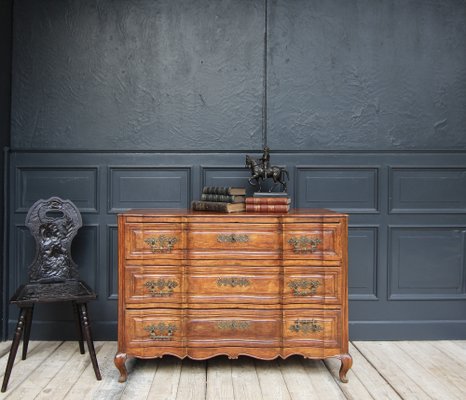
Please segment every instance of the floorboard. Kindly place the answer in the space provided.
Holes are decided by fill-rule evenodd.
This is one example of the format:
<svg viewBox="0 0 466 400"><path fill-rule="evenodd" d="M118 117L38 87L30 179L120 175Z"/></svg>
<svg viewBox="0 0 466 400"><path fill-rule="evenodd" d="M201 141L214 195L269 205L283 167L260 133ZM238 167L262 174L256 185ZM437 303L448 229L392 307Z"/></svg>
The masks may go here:
<svg viewBox="0 0 466 400"><path fill-rule="evenodd" d="M0 394L0 399L103 400L111 399L166 400L335 400L384 400L420 399L451 400L464 399L466 391L466 341L432 341L354 342L349 346L353 359L353 367L348 373L349 383L343 385L338 378L340 363L338 359L311 360L296 356L283 360L263 361L245 357L234 360L218 357L206 361L180 360L172 356L150 360L127 360L128 382L118 383L119 374L112 361L116 352L116 342L96 342L95 347L103 381L97 381L88 354L81 355L76 342L31 341L27 359L21 361L21 348L19 349L6 393ZM8 357L10 342L0 343L0 372L2 379Z"/></svg>

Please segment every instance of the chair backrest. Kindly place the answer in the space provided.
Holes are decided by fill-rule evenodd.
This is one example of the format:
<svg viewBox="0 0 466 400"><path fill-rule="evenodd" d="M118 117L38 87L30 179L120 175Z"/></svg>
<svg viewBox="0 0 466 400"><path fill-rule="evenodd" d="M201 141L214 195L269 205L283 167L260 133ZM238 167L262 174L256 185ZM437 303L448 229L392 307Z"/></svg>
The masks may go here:
<svg viewBox="0 0 466 400"><path fill-rule="evenodd" d="M70 200L64 200L58 197L52 197L46 200L41 199L32 205L28 212L26 219L26 224L35 240L36 244L36 251L34 260L28 268L29 278L30 282L59 282L69 280L74 280L78 278L78 268L72 259L71 254L71 243L78 230L82 225L82 219L78 209Z"/></svg>

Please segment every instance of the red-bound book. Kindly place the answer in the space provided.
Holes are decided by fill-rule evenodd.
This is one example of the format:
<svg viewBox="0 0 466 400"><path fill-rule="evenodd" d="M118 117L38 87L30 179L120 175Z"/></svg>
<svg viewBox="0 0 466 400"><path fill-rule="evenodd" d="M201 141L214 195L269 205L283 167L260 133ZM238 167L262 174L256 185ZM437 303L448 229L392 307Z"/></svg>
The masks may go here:
<svg viewBox="0 0 466 400"><path fill-rule="evenodd" d="M246 203L246 212L264 212L268 213L277 212L284 212L284 213L288 212L290 208L290 204L258 204Z"/></svg>
<svg viewBox="0 0 466 400"><path fill-rule="evenodd" d="M248 204L261 204L280 205L286 205L291 203L291 198L287 197L246 197L245 201L247 205Z"/></svg>

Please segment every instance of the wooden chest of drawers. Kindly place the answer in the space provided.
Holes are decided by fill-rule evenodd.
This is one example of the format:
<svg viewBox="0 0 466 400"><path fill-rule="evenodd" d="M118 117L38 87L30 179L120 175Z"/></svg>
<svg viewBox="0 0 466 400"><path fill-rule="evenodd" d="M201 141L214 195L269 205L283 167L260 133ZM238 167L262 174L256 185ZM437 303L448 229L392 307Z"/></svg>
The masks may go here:
<svg viewBox="0 0 466 400"><path fill-rule="evenodd" d="M284 358L296 354L309 358L337 357L341 360L340 379L346 382L346 374L352 363L348 349L347 267L347 216L327 210L296 210L286 214L237 213L226 214L172 210L139 210L118 215L119 254L118 349L115 359L122 383L127 377L125 362L128 357L149 358L173 355L182 358L204 359L219 355L226 355L231 358L245 355L263 359Z"/></svg>

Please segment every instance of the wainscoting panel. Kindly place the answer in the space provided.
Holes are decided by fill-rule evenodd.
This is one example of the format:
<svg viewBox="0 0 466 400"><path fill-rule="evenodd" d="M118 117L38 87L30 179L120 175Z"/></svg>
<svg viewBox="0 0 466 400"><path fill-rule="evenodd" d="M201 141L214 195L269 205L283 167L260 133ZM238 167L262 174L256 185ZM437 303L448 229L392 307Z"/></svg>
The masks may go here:
<svg viewBox="0 0 466 400"><path fill-rule="evenodd" d="M290 178L288 185L294 207L325 207L349 214L349 256L350 334L352 339L389 339L466 338L466 331L462 328L466 323L466 219L464 197L464 176L466 168L466 152L422 153L278 152L271 153L271 164L287 167ZM5 302L10 297L17 286L27 278L27 268L34 255L34 241L24 225L27 209L38 199L55 195L72 200L80 208L84 224L73 244L73 257L79 266L81 274L98 293L98 299L91 304L90 311L96 339L115 339L117 327L117 260L118 254L117 213L130 208L189 208L192 200L199 199L203 186L245 186L250 195L255 188L248 184L249 172L244 165L246 153L256 158L261 155L258 149L244 152L176 153L72 152L10 151L8 194L8 262L4 272L6 280ZM39 339L75 339L74 322L66 306L43 306L35 314L32 337ZM6 310L8 337L14 332L18 308L11 306Z"/></svg>
<svg viewBox="0 0 466 400"><path fill-rule="evenodd" d="M349 290L349 300L377 300L377 276L378 254L378 227L350 227L348 235L349 264L351 267L348 284Z"/></svg>
<svg viewBox="0 0 466 400"><path fill-rule="evenodd" d="M129 167L121 168L111 167L109 187L110 194L109 205L109 212L114 213L130 208L186 208L189 204L191 167L166 168L162 167L147 167L143 168L133 167Z"/></svg>
<svg viewBox="0 0 466 400"><path fill-rule="evenodd" d="M392 168L390 171L390 213L466 213L466 168L443 167L445 168L420 167L418 168Z"/></svg>
<svg viewBox="0 0 466 400"><path fill-rule="evenodd" d="M106 295L108 300L117 300L118 296L118 232L117 225L107 225L107 232L108 244L107 248L108 254L108 262L106 266L106 280L107 286Z"/></svg>
<svg viewBox="0 0 466 400"><path fill-rule="evenodd" d="M10 279L13 285L13 289L19 286L20 284L28 279L28 274L27 269L34 257L35 253L35 242L27 227L23 224L18 224L13 227L14 231L12 237L14 238L12 242L13 242L14 259L10 265L14 265L14 268L9 268L10 275ZM10 294L10 298L14 291L14 290Z"/></svg>
<svg viewBox="0 0 466 400"><path fill-rule="evenodd" d="M390 300L399 300L403 299L418 300L466 299L465 284L466 269L465 256L465 243L466 227L437 227L427 226L405 227L397 227L391 226L390 231L389 252Z"/></svg>
<svg viewBox="0 0 466 400"><path fill-rule="evenodd" d="M346 212L363 213L378 213L378 172L377 168L359 168L338 166L332 167L314 167L296 166L297 189L296 196L299 207L318 208L326 207L329 208L337 208L342 211Z"/></svg>
<svg viewBox="0 0 466 400"><path fill-rule="evenodd" d="M16 195L15 202L17 212L26 212L33 203L39 198L47 199L59 192L61 197L66 198L73 198L76 205L84 212L98 212L98 200L97 196L98 190L98 167L93 167L44 166L32 168L18 168L16 178Z"/></svg>

